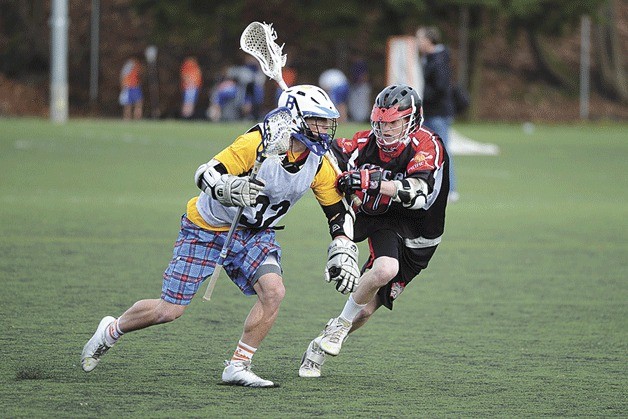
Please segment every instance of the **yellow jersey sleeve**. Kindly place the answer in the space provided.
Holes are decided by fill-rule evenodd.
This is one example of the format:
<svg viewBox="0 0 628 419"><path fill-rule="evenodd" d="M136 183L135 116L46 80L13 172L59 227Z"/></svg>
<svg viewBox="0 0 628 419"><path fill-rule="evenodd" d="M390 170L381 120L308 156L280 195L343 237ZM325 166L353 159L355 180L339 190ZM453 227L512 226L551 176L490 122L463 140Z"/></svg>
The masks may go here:
<svg viewBox="0 0 628 419"><path fill-rule="evenodd" d="M257 149L261 141L261 133L255 129L254 131L241 135L229 146L217 154L214 158L223 164L230 174L237 175L250 171L253 167L256 159Z"/></svg>
<svg viewBox="0 0 628 419"><path fill-rule="evenodd" d="M332 205L338 202L342 199L342 196L335 187L337 174L334 169L326 158L323 158L322 164L311 185L313 191L316 198L321 205L326 206Z"/></svg>

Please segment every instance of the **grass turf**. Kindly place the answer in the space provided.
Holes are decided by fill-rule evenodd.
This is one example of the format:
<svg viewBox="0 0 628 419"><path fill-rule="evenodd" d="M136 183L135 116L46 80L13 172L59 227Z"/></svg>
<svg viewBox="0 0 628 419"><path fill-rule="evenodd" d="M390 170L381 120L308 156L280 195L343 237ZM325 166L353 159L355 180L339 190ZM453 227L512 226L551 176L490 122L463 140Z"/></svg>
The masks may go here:
<svg viewBox="0 0 628 419"><path fill-rule="evenodd" d="M255 357L256 373L280 383L281 388L257 390L220 385L222 361L230 356L241 333L242 322L254 300L243 296L223 273L210 304L196 298L180 320L124 336L92 374L80 369L80 351L104 314L118 315L138 299L159 297L162 272L168 262L186 200L198 193L191 178L195 169L249 126L174 122L71 121L63 126L36 119L0 119L0 278L4 288L0 298L0 401L3 417L308 417L345 417L628 416L628 227L628 202L626 125L544 125L527 134L519 126L498 124L457 125L458 131L475 139L500 145L498 157L454 156L462 200L448 208L446 235L429 268L407 288L392 312L381 309L366 326L348 340L340 357L328 359L321 379L299 379L297 371L302 351L330 317L337 315L346 299L321 279L329 238L324 217L310 193L284 218L287 228L277 235L284 248L286 295L277 323ZM346 136L361 127L347 123L339 129Z"/></svg>

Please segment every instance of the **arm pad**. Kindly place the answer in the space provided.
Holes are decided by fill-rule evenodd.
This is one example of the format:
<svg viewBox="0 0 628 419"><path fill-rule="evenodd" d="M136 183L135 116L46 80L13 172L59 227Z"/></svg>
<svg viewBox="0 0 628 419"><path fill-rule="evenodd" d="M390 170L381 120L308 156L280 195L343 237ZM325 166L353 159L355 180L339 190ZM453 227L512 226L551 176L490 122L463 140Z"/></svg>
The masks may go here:
<svg viewBox="0 0 628 419"><path fill-rule="evenodd" d="M348 205L344 199L335 204L328 206L322 206L323 210L328 220L329 229L332 240L339 236L343 235L353 239L353 227L355 220L355 214L352 208Z"/></svg>
<svg viewBox="0 0 628 419"><path fill-rule="evenodd" d="M393 201L402 203L403 207L414 210L422 208L427 203L427 198L428 186L426 182L421 179L413 178L405 178L405 179L393 181L397 189L395 196L393 196Z"/></svg>
<svg viewBox="0 0 628 419"><path fill-rule="evenodd" d="M199 166L195 173L194 177L197 187L207 194L215 198L214 188L221 178L221 175L227 174L227 171L223 164L216 160L214 158L208 162Z"/></svg>

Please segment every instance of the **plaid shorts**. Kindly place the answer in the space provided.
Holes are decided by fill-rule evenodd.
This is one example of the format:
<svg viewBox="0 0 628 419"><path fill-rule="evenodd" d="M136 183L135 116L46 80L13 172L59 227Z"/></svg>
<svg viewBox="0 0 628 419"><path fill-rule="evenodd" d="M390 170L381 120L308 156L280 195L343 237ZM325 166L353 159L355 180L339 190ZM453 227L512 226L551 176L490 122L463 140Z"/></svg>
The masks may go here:
<svg viewBox="0 0 628 419"><path fill-rule="evenodd" d="M164 272L161 299L174 304L188 305L198 290L202 282L212 274L228 232L214 232L200 228L194 224L184 215L181 222L181 229L174 247L172 260ZM224 270L230 278L241 290L246 295L255 295L252 280L258 267L264 262L269 254L274 253L280 263L281 249L275 238L275 231L271 229L261 230L242 229L235 232L223 266Z"/></svg>

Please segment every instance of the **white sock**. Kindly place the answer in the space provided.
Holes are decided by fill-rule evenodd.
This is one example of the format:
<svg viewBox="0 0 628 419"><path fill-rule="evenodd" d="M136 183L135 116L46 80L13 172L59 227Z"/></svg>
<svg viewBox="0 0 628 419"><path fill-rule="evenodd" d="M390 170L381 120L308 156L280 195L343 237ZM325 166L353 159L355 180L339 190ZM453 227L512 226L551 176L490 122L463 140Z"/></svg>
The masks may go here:
<svg viewBox="0 0 628 419"><path fill-rule="evenodd" d="M231 362L246 361L251 361L252 358L257 349L250 346L244 343L240 340L234 353L231 359Z"/></svg>
<svg viewBox="0 0 628 419"><path fill-rule="evenodd" d="M361 310L367 305L365 304L357 304L353 298L353 294L351 294L348 299L339 317L352 323Z"/></svg>
<svg viewBox="0 0 628 419"><path fill-rule="evenodd" d="M110 323L106 330L105 335L105 340L107 344L111 346L116 343L119 338L124 334L119 327L119 322L116 318L112 323Z"/></svg>

